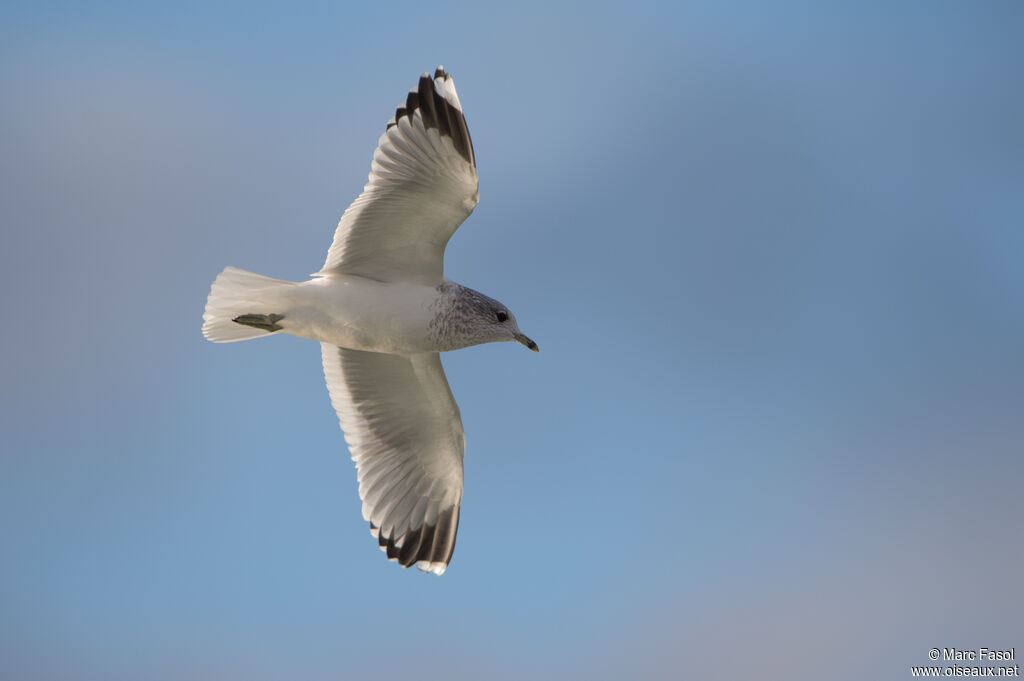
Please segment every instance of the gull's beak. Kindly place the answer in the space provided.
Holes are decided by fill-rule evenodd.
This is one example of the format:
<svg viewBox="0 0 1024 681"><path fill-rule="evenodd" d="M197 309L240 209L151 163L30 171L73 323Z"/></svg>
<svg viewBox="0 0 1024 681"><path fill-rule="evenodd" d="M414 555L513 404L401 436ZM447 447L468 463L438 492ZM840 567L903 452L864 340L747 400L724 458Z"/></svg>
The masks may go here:
<svg viewBox="0 0 1024 681"><path fill-rule="evenodd" d="M521 333L515 333L514 336L515 341L523 345L529 349L539 353L539 349L536 343L525 335Z"/></svg>

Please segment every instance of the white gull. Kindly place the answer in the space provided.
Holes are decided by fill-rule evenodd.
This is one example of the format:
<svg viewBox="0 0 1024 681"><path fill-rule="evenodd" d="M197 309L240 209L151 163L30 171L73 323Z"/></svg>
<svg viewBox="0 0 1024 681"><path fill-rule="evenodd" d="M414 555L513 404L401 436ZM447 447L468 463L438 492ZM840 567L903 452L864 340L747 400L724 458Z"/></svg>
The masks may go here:
<svg viewBox="0 0 1024 681"><path fill-rule="evenodd" d="M283 281L228 266L213 282L204 313L203 335L213 342L231 342L284 333L320 341L327 387L357 469L363 516L389 559L436 574L445 572L454 550L462 494L465 439L460 415L443 370L439 352L490 342L516 341L536 351L536 344L520 332L514 315L500 302L444 278L443 253L449 238L478 204L478 180L473 147L452 78L439 66L432 78L425 73L387 125L374 154L368 184L342 216L323 268L303 283Z"/></svg>

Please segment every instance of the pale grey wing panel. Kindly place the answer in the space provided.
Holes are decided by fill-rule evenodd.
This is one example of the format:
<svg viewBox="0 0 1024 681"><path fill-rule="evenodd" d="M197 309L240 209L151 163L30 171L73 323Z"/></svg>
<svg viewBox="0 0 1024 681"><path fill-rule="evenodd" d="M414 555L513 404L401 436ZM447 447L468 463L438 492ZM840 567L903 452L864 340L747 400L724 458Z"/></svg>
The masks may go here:
<svg viewBox="0 0 1024 681"><path fill-rule="evenodd" d="M329 393L357 468L363 515L388 558L406 567L416 564L421 570L443 574L454 550L462 492L465 439L460 416L437 353L406 356L353 350L322 343L324 370Z"/></svg>
<svg viewBox="0 0 1024 681"><path fill-rule="evenodd" d="M433 79L426 73L421 77L417 88L409 93L405 106L399 108L379 141L375 151L368 183L361 194L343 214L320 274L343 273L360 275L381 281L408 281L431 285L443 281L443 257L446 244L457 228L474 209L478 201L478 180L472 144L452 78L439 67Z"/></svg>

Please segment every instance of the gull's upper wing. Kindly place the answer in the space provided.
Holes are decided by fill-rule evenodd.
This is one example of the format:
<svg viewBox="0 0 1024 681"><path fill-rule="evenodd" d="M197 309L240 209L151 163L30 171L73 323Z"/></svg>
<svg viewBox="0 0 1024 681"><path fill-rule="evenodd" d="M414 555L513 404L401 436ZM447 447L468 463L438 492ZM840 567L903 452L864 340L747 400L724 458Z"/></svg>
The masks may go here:
<svg viewBox="0 0 1024 681"><path fill-rule="evenodd" d="M443 574L454 551L463 483L464 434L459 409L451 393L438 353L405 356L354 350L322 343L323 364L328 389L357 468L363 517L371 524L371 531L388 557L406 567L416 564L421 570Z"/></svg>
<svg viewBox="0 0 1024 681"><path fill-rule="evenodd" d="M318 274L344 273L360 275L382 281L402 280L435 285L443 280L443 253L448 240L478 203L478 180L472 143L452 78L439 66L433 78L425 74L390 121L375 151L368 182L362 193L343 214L323 268Z"/></svg>

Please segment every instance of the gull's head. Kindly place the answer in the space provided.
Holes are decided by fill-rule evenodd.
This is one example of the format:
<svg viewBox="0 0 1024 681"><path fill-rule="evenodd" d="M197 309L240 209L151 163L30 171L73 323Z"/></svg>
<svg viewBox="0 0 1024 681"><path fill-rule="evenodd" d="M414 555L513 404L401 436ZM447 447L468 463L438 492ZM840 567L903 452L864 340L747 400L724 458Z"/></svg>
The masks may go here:
<svg viewBox="0 0 1024 681"><path fill-rule="evenodd" d="M451 292L451 308L444 314L438 316L440 335L452 341L456 347L461 347L492 342L514 341L534 351L539 352L537 344L521 332L515 317L508 307L497 301L471 289L456 285L457 289Z"/></svg>
<svg viewBox="0 0 1024 681"><path fill-rule="evenodd" d="M520 331L516 318L506 306L492 300L493 305L483 313L483 322L494 337L486 342L508 341L510 340L521 344L534 352L540 352L536 343Z"/></svg>

